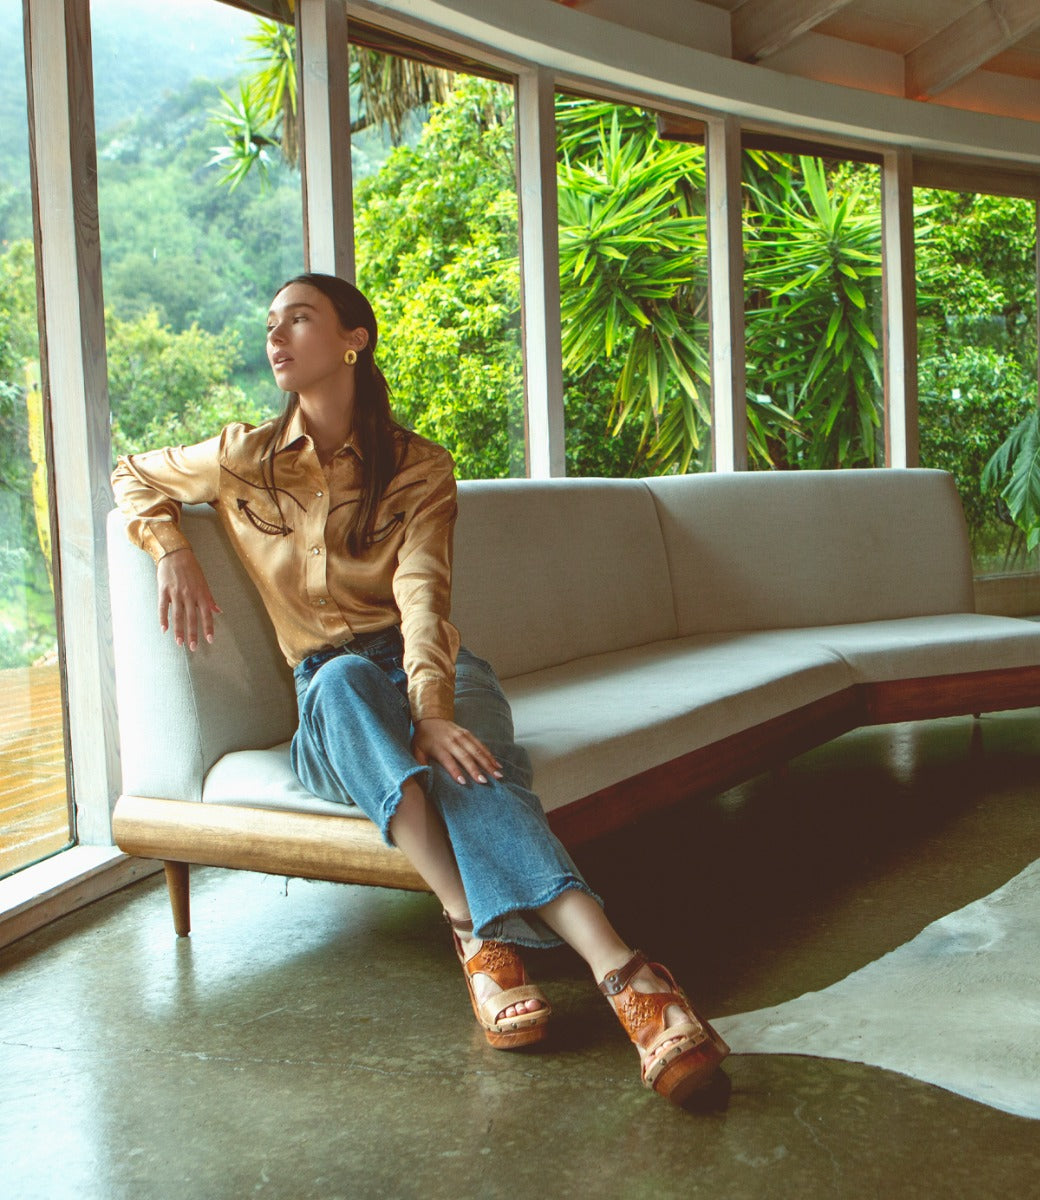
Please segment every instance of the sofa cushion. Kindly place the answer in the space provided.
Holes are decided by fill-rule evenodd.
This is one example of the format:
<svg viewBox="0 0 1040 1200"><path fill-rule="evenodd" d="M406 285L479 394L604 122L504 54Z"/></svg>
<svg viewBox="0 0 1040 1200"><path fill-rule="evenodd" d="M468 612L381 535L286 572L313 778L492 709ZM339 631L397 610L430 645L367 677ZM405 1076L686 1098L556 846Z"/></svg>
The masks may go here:
<svg viewBox="0 0 1040 1200"><path fill-rule="evenodd" d="M658 505L672 579L680 634L799 627L972 611L974 607L971 560L963 511L951 476L936 470L889 470L765 473L660 478L645 481Z"/></svg>
<svg viewBox="0 0 1040 1200"><path fill-rule="evenodd" d="M514 678L503 686L513 708L517 737L531 755L535 788L548 812L643 771L847 688L851 682L850 670L840 657L803 631L780 631L728 637L711 636L672 640L598 656Z"/></svg>
<svg viewBox="0 0 1040 1200"><path fill-rule="evenodd" d="M821 645L845 659L857 682L877 682L1040 665L1040 624L1019 619L968 613L957 613L827 627L814 631Z"/></svg>
<svg viewBox="0 0 1040 1200"><path fill-rule="evenodd" d="M315 796L300 783L291 768L288 741L268 749L231 752L220 758L207 774L202 793L202 802L244 807L255 807L363 818L364 814L355 806L328 801Z"/></svg>
<svg viewBox="0 0 1040 1200"><path fill-rule="evenodd" d="M513 480L463 483L459 490L459 515L455 539L453 618L466 646L490 662L503 679L586 657L670 638L677 634L668 565L655 506L643 483L633 480Z"/></svg>

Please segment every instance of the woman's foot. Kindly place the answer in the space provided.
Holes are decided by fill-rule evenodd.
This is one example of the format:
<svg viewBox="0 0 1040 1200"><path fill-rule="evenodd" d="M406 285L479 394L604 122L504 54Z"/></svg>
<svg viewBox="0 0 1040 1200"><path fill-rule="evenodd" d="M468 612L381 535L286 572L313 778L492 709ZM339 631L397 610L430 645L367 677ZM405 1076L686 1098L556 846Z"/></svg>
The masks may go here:
<svg viewBox="0 0 1040 1200"><path fill-rule="evenodd" d="M607 973L599 985L640 1054L643 1084L676 1103L681 1103L693 1092L706 1085L729 1051L728 1046L707 1022L696 1013L670 973L660 964L648 962L642 952L636 951L623 965Z"/></svg>
<svg viewBox="0 0 1040 1200"><path fill-rule="evenodd" d="M522 961L515 948L507 943L476 938L472 932L472 922L455 920L445 914L451 926L456 953L462 965L474 1012L490 1045L499 1049L511 1049L532 1044L545 1038L550 1008L542 992L527 980Z"/></svg>

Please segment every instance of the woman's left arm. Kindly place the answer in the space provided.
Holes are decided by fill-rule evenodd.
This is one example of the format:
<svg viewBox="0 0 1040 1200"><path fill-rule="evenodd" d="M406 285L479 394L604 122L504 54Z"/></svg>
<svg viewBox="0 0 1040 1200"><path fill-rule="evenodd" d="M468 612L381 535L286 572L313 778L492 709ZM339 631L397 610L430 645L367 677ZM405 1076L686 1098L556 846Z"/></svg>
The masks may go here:
<svg viewBox="0 0 1040 1200"><path fill-rule="evenodd" d="M459 646L459 634L450 620L453 529L457 513L457 491L452 460L445 450L430 462L423 496L408 520L393 580L394 595L400 613L404 650L404 667L409 680L409 697L414 725L413 752L420 763L439 762L458 782L465 783L468 777L485 784L488 776L501 777L501 766L481 740L454 721L455 660Z"/></svg>

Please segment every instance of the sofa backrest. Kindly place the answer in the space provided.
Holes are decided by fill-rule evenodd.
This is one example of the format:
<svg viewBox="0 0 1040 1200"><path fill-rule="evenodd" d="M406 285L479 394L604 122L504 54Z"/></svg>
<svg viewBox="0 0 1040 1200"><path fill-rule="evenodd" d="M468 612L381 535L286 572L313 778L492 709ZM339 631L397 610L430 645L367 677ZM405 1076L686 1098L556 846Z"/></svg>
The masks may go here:
<svg viewBox="0 0 1040 1200"><path fill-rule="evenodd" d="M465 481L459 487L459 516L456 528L452 616L466 646L492 663L501 678L508 678L592 654L609 652L677 635L666 554L654 502L640 480Z"/></svg>
<svg viewBox="0 0 1040 1200"><path fill-rule="evenodd" d="M184 506L182 523L221 611L213 644L202 641L195 653L176 646L172 633L162 634L158 627L155 568L149 556L128 542L122 513L111 512L108 523L108 549L123 783L123 792L160 798L200 800L203 776L218 758L232 750L265 748L290 738L297 720L292 676L256 590L227 541L214 511L207 506Z"/></svg>
<svg viewBox="0 0 1040 1200"><path fill-rule="evenodd" d="M749 473L659 478L645 481L658 506L674 591L680 634L810 626L973 610L972 564L963 510L951 475L936 470L868 470Z"/></svg>

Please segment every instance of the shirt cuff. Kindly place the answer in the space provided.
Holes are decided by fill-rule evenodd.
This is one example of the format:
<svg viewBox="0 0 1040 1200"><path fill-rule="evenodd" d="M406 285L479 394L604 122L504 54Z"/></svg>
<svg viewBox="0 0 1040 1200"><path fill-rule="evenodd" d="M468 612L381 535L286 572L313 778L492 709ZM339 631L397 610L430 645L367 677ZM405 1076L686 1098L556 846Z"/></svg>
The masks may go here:
<svg viewBox="0 0 1040 1200"><path fill-rule="evenodd" d="M454 688L444 680L428 680L424 682L410 683L409 690L409 700L413 721L428 719L454 720Z"/></svg>
<svg viewBox="0 0 1040 1200"><path fill-rule="evenodd" d="M190 547L190 542L175 523L166 520L149 522L143 525L140 536L140 545L152 558L156 565L165 556L176 551Z"/></svg>

